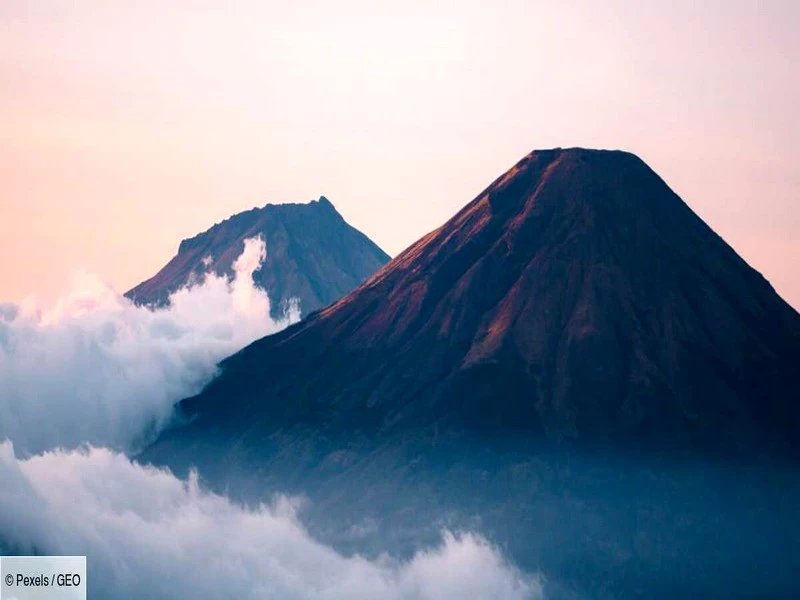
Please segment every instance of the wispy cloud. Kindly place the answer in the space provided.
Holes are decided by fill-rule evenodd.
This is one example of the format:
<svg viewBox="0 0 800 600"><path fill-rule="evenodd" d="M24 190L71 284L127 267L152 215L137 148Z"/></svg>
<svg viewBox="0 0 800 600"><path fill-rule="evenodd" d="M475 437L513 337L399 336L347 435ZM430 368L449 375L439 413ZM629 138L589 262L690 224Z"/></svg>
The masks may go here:
<svg viewBox="0 0 800 600"><path fill-rule="evenodd" d="M56 447L72 448L86 442L126 450L148 439L169 421L176 402L199 391L215 374L217 362L252 341L279 330L300 317L296 309L277 322L270 318L270 302L266 292L254 285L252 275L264 259L266 248L262 239L250 239L234 266L234 279L210 275L196 285L175 292L168 307L154 310L135 305L89 274L77 278L71 291L52 305L44 307L33 301L0 307L0 439L7 438L14 442L19 452L37 452Z"/></svg>
<svg viewBox="0 0 800 600"><path fill-rule="evenodd" d="M226 598L276 600L527 600L542 598L542 585L538 578L522 574L505 561L499 551L477 535L444 533L440 546L418 552L410 561L401 562L385 556L373 561L357 556L346 557L313 539L298 520L292 499L283 498L251 510L202 489L194 475L182 482L167 471L135 464L125 456L106 449L61 450L22 460L14 456L13 446L7 442L0 445L0 531L23 552L33 549L52 554L87 554L92 596L113 599L150 598L155 600L178 598L209 599Z"/></svg>

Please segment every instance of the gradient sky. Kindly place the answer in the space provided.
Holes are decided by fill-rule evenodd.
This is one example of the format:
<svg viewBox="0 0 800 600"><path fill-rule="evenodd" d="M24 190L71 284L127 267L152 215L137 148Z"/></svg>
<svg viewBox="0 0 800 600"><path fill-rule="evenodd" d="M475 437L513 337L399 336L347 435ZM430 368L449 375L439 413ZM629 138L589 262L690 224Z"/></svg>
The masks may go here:
<svg viewBox="0 0 800 600"><path fill-rule="evenodd" d="M393 255L442 222L531 149L558 146L622 148L637 153L796 307L800 307L800 118L800 2L681 1L451 2L307 2L151 0L2 0L0 14L0 300L17 300L31 291L52 297L79 267L94 271L122 292L152 274L175 253L179 241L236 212L269 202L304 201L326 194L348 220Z"/></svg>

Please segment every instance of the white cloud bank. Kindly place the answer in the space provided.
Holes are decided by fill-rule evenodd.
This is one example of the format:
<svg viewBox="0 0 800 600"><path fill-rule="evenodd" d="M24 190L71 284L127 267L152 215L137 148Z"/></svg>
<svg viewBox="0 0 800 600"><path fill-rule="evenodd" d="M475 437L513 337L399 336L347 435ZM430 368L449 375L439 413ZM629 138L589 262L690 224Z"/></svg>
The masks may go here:
<svg viewBox="0 0 800 600"><path fill-rule="evenodd" d="M234 280L209 274L201 283L174 293L169 307L156 310L137 306L95 278L84 274L76 280L70 293L48 308L29 300L19 305L0 305L0 439L11 439L20 453L36 453L56 447L74 448L83 443L128 450L149 439L168 422L176 402L199 391L215 375L217 362L256 339L279 330L300 318L296 306L280 321L271 320L268 294L254 285L252 275L266 256L262 239L250 239L234 266Z"/></svg>
<svg viewBox="0 0 800 600"><path fill-rule="evenodd" d="M525 600L541 597L541 583L507 564L500 553L476 534L444 534L441 546L418 553L409 561L347 557L312 539L296 517L293 502L287 498L251 510L200 488L196 476L182 482L167 471L138 465L124 454L150 438L169 421L176 401L195 393L215 375L217 362L257 338L277 331L300 317L296 307L282 321L271 320L268 294L254 286L251 276L266 255L263 240L249 240L236 263L234 280L208 275L203 282L173 294L169 308L140 308L91 276L78 279L71 293L49 308L30 301L17 305L0 305L0 542L12 545L10 552L86 555L89 597L114 600L147 599L374 600Z"/></svg>
<svg viewBox="0 0 800 600"><path fill-rule="evenodd" d="M440 547L419 553L409 561L400 563L387 557L372 562L360 557L346 557L312 539L296 518L291 500L283 499L251 511L199 487L195 476L183 482L166 471L134 464L125 456L106 449L56 451L25 459L16 458L11 443L0 443L0 529L8 542L21 544L20 552L35 550L49 554L86 554L90 597L126 600L133 598L167 599L358 600L525 600L541 598L542 586L538 579L523 575L504 562L498 551L473 533L456 536L446 532Z"/></svg>

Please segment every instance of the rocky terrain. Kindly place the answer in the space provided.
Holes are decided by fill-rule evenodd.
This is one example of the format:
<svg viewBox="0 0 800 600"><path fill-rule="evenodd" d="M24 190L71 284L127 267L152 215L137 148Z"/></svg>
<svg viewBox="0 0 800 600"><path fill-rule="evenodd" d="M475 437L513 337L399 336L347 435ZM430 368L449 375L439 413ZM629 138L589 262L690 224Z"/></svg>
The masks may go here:
<svg viewBox="0 0 800 600"><path fill-rule="evenodd" d="M232 264L242 251L244 239L261 235L266 242L267 257L263 265L254 275L255 282L270 293L273 316L279 316L290 300L297 299L303 316L331 303L356 287L389 260L389 256L366 236L348 224L325 197L306 204L271 204L237 214L194 237L181 242L177 254L155 275L127 292L126 296L141 304L161 304L166 302L170 293L208 272L232 275Z"/></svg>
<svg viewBox="0 0 800 600"><path fill-rule="evenodd" d="M312 499L307 517L315 534L349 550L411 550L446 526L479 529L508 552L523 568L546 573L550 597L791 597L797 590L792 573L800 564L800 531L794 514L800 488L794 467L800 438L800 412L794 374L800 353L800 316L635 155L617 151L554 149L529 153L440 228L423 237L352 292L295 326L256 342L223 362L220 378L180 406L189 423L164 434L141 458L183 470L194 464L209 482L254 500L276 490L302 491Z"/></svg>

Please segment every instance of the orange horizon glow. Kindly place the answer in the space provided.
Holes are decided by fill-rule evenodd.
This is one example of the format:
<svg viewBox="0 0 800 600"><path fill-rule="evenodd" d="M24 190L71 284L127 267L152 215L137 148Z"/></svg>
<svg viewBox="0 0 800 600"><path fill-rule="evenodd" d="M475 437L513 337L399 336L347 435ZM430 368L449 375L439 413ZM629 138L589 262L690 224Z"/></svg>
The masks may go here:
<svg viewBox="0 0 800 600"><path fill-rule="evenodd" d="M270 202L305 202L325 194L348 221L393 255L443 222L533 148L581 146L624 149L638 154L793 306L800 307L800 202L800 121L795 114L800 101L800 6L790 1L754 2L661 3L572 1L559 3L469 1L433 7L421 2L376 5L362 0L334 3L213 2L206 0L119 2L108 0L11 0L0 7L0 239L0 301L17 301L31 292L54 297L77 269L89 269L123 292L153 274L175 254L178 243L232 214Z"/></svg>

